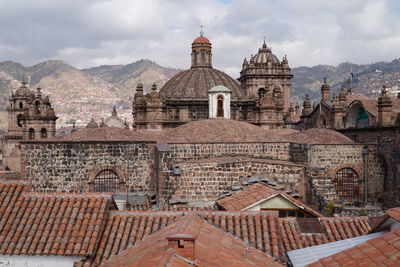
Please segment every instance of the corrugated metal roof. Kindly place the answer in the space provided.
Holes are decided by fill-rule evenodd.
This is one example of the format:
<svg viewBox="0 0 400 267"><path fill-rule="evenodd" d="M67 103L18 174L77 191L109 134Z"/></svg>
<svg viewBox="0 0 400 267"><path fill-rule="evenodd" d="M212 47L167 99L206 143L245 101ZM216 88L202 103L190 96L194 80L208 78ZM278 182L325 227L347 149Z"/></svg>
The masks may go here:
<svg viewBox="0 0 400 267"><path fill-rule="evenodd" d="M372 239L383 235L389 232L387 231L380 232L347 239L320 245L291 251L287 252L288 257L290 261L293 266L298 267L306 266L311 263L315 262L321 259L353 247L366 242Z"/></svg>

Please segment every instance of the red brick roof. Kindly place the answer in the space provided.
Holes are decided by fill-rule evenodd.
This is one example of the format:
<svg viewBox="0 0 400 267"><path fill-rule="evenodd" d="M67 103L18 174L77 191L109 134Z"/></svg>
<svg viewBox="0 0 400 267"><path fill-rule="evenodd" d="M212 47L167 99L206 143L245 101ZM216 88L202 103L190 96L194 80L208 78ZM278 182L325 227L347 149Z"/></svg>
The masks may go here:
<svg viewBox="0 0 400 267"><path fill-rule="evenodd" d="M391 218L399 222L400 222L400 207L395 207L397 208L394 208L386 210L386 214Z"/></svg>
<svg viewBox="0 0 400 267"><path fill-rule="evenodd" d="M354 247L332 255L328 257L321 259L317 262L310 264L309 266L385 266L391 266L395 267L400 266L400 228L393 231L382 236L375 238Z"/></svg>
<svg viewBox="0 0 400 267"><path fill-rule="evenodd" d="M95 250L105 221L105 214L107 210L110 197L87 195L76 196L71 194L62 196L55 194L50 195L44 194L33 194L27 193L28 183L8 182L0 182L0 254L18 255L22 254L33 255L91 255Z"/></svg>
<svg viewBox="0 0 400 267"><path fill-rule="evenodd" d="M287 194L274 189L263 183L255 183L250 185L243 187L243 191L238 191L229 196L224 197L216 202L219 206L228 211L240 211L256 203L279 195L283 197L301 209L316 217L322 217L324 216L306 205Z"/></svg>
<svg viewBox="0 0 400 267"><path fill-rule="evenodd" d="M180 256L176 256L176 249L172 248L168 248L167 237L176 234L187 234L196 236L195 243L195 266L283 266L271 257L248 245L241 240L235 238L231 235L208 223L196 215L192 214L179 219L173 224L155 233L144 240L119 255L113 257L108 261L103 262L101 266L121 266L193 266L194 264Z"/></svg>

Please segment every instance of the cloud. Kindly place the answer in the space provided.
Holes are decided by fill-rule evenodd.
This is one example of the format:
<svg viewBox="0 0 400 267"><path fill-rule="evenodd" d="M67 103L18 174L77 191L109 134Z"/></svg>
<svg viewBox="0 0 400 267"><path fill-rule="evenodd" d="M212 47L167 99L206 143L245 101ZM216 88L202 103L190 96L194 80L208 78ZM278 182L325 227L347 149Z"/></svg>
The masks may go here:
<svg viewBox="0 0 400 267"><path fill-rule="evenodd" d="M126 64L144 58L152 59L162 65L180 68L188 68L190 64L190 44L200 30L199 25L205 25L204 33L213 43L213 65L237 78L244 57L257 53L264 35L278 58L287 54L290 66L325 64L338 64L345 61L357 63L367 63L384 60L388 61L399 57L397 52L400 45L400 3L394 0L359 0L349 1L287 0L281 1L271 0L221 1L205 0L201 1L179 0L164 1L160 0L137 1L129 0L89 0L85 1L73 0L9 0L0 2L0 61L11 60L30 65L49 59L62 59L80 68L88 67L104 64Z"/></svg>

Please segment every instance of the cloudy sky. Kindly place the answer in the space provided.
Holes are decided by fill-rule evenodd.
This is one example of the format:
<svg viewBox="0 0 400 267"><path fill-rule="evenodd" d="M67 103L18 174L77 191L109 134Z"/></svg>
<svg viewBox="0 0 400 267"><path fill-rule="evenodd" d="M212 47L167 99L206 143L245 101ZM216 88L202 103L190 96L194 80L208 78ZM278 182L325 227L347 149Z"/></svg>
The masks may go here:
<svg viewBox="0 0 400 267"><path fill-rule="evenodd" d="M244 57L257 52L265 35L268 44L280 59L287 53L290 66L312 66L318 64L337 64L347 61L358 63L369 63L379 61L389 61L400 57L400 0L394 0L207 0L53 0L0 0L0 61L13 60L29 66L48 59L62 59L79 68L83 68L105 64L124 64L133 62L142 58L149 58L164 66L180 68L188 68L190 63L190 45L193 39L199 35L200 25L204 25L204 32L213 44L213 66L237 77Z"/></svg>

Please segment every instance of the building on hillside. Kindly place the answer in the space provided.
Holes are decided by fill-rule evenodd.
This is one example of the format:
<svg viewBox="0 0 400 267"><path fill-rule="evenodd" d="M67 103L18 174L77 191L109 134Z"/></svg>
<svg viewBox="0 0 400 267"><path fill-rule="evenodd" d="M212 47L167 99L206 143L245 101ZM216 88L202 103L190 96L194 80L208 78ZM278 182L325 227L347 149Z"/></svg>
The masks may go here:
<svg viewBox="0 0 400 267"><path fill-rule="evenodd" d="M252 56L249 61L245 60L240 74L239 83L228 75L214 68L212 64L212 46L210 41L202 34L192 42L191 68L180 72L170 79L158 92L154 83L151 91L148 95L144 95L143 84L137 86L133 103L133 111L134 127L138 129L159 130L163 128L172 128L193 121L211 118L227 118L244 121L267 128L275 128L292 127L294 110L290 109L291 87L291 81L292 77L286 56L280 61L271 51L264 42L256 55Z"/></svg>

